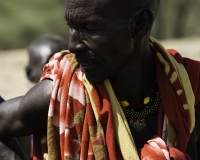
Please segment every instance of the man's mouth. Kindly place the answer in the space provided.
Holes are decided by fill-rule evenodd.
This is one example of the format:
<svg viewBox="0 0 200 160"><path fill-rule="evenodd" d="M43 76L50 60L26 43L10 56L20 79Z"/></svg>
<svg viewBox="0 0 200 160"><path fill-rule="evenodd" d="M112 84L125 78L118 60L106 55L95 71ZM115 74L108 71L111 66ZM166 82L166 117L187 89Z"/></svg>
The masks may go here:
<svg viewBox="0 0 200 160"><path fill-rule="evenodd" d="M88 72L94 69L94 67L98 64L95 62L91 62L93 63L80 63L81 70L84 72Z"/></svg>
<svg viewBox="0 0 200 160"><path fill-rule="evenodd" d="M91 63L82 63L83 66L86 67L91 65Z"/></svg>
<svg viewBox="0 0 200 160"><path fill-rule="evenodd" d="M75 58L80 65L82 71L85 72L89 73L90 72L94 72L99 66L99 62L97 60L98 58L89 51L85 51L83 52L76 52L75 54Z"/></svg>

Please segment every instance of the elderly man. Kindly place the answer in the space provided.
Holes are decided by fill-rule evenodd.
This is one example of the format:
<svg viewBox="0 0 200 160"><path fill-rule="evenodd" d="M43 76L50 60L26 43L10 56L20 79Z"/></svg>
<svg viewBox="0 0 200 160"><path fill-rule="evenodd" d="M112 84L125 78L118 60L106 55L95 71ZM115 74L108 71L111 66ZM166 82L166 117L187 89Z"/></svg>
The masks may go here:
<svg viewBox="0 0 200 160"><path fill-rule="evenodd" d="M199 110L198 103L200 99L199 79L200 63L180 56L175 50L166 50L155 40L149 36L159 5L159 0L92 0L66 0L65 18L70 28L69 51L65 51L55 54L51 59L49 63L45 65L43 74L41 78L41 82L36 85L24 96L14 98L0 105L0 138L5 139L14 136L20 136L30 134L39 131L37 145L41 142L41 147L37 147L35 151L35 159L76 159L126 159L130 160L145 159L197 159L196 141L198 137L194 132L195 122L195 108ZM196 127L200 121L197 117Z"/></svg>

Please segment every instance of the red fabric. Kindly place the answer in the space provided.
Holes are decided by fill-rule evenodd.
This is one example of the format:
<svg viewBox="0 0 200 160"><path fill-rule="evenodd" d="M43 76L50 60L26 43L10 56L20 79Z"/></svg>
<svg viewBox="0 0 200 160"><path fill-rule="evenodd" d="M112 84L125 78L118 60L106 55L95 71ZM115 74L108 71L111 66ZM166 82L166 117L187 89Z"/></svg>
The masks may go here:
<svg viewBox="0 0 200 160"><path fill-rule="evenodd" d="M189 59L191 58L182 57L176 50L172 49L168 49L169 53L171 53L176 60L180 63L182 63L185 68L186 69L190 79L192 87L195 97L195 107L196 107L198 102L200 102L200 62L197 60Z"/></svg>
<svg viewBox="0 0 200 160"><path fill-rule="evenodd" d="M52 95L50 102L48 125L48 155L57 159L92 159L90 160L99 159L123 159L121 152L116 141L114 123L109 97L106 89L103 83L98 85L94 86L90 92L91 97L89 98L88 92L85 88L82 81L83 74L74 59L74 55L67 52L56 53L51 59L49 63L44 69L42 79L49 78L54 80ZM95 117L91 104L91 100L92 100L96 109L99 117ZM57 133L55 128L60 129ZM53 155L50 151L54 151ZM59 145L55 142L61 143Z"/></svg>
<svg viewBox="0 0 200 160"><path fill-rule="evenodd" d="M140 156L141 160L168 160L173 158L173 160L191 160L189 156L186 154L185 154L179 150L175 148L171 147L167 147L164 141L160 138L156 136L150 140L148 140L148 143L144 145L144 146L141 150L141 154Z"/></svg>
<svg viewBox="0 0 200 160"><path fill-rule="evenodd" d="M57 57L48 64L54 66L47 69L43 74L43 78L52 78L45 75L48 75L56 74L56 80L60 80L58 88L64 93L60 96L60 92L55 93L59 101L51 99L52 104L56 103L55 105L54 114L59 116L61 122L65 122L65 129L71 130L69 134L64 132L60 134L60 148L55 148L58 150L59 154L57 159L60 159L60 151L62 158L66 150L72 157L76 157L78 153L82 159L95 159L93 154L94 150L93 145L99 144L106 148L109 152L105 154L104 159L123 159L115 138L112 114L108 96L103 85L99 84L92 90L92 94L96 108L98 112L100 120L102 124L104 132L99 131L94 117L94 113L92 110L90 102L87 96L85 106L78 101L73 97L68 96L69 84L72 80L81 88L82 86L75 74L71 77L73 69L69 69L68 62L72 63L69 56L73 56L68 54L68 60L66 60L66 56L58 58L63 58L61 59L56 59ZM185 111L182 105L186 103L185 96L183 93L180 97L175 92L181 88L180 82L176 82L172 85L169 80L172 73L174 71L172 66L160 47L155 44L153 49L156 54L158 50L170 65L171 69L167 76L164 71L165 64L158 61L157 57L155 57L157 76L158 83L160 90L162 102L159 113L159 127L158 133L161 138L161 133L164 114L166 114L170 123L177 131L177 148L184 153L190 136L190 119L188 111ZM188 67L185 68L192 73L188 73L192 82L192 86L196 97L196 104L199 100L200 91L197 88L199 84L199 80L194 79L196 74L199 78L199 70L194 74L194 67L200 69L200 63L193 63L193 61L181 58L177 53L173 52L174 57ZM73 118L78 112L86 109L86 111L83 124L77 123L72 127L70 126ZM154 149L145 144L142 155L148 154L151 158ZM176 155L176 150L170 149L172 157ZM76 140L81 137L81 144L78 144ZM91 125L96 131L90 130ZM91 135L95 137L91 142ZM103 137L105 137L105 145L104 142ZM53 146L58 144L52 143ZM56 85L56 81L54 81L54 85ZM97 136L97 130L99 134L99 136ZM79 151L80 147L82 151ZM59 128L63 129L62 126ZM64 67L67 67L63 70Z"/></svg>
<svg viewBox="0 0 200 160"><path fill-rule="evenodd" d="M162 139L156 136L157 137L155 137L148 141L148 143L144 145L144 146L141 150L141 154L140 156L141 160L155 160L153 159L162 160L166 160L166 157L164 154L163 150L168 154L168 148L165 143ZM150 143L152 142L156 143L154 144ZM167 157L168 159L169 157L169 155Z"/></svg>
<svg viewBox="0 0 200 160"><path fill-rule="evenodd" d="M121 152L115 138L115 131L114 126L113 115L109 113L112 113L111 105L109 101L109 97L104 84L97 84L97 89L102 97L101 96L103 105L98 105L99 107L97 110L99 114L100 119L105 132L108 151L113 151L107 154L109 154L109 158L110 160L123 159ZM95 97L94 99L96 99Z"/></svg>
<svg viewBox="0 0 200 160"><path fill-rule="evenodd" d="M162 111L163 113L159 112L163 115L166 114L171 125L175 128L178 133L177 134L177 143L176 147L183 152L185 152L190 135L190 116L188 111L185 111L182 104L187 104L186 99L184 93L183 95L182 93L180 98L176 93L177 90L182 89L182 88L179 81L175 81L173 86L169 80L174 70L172 65L165 54L162 54L163 50L155 43L155 47L153 47L154 53L160 52L165 60L169 63L170 67L170 70L167 76L164 70L165 70L165 64L160 62L157 57L157 56L153 55L155 56L156 71L159 89L160 91L162 101L161 102L161 106L163 107ZM162 117L163 118L158 121L160 121L164 118Z"/></svg>
<svg viewBox="0 0 200 160"><path fill-rule="evenodd" d="M170 154L170 158L173 158L175 160L191 160L191 158L186 154L182 152L175 148L171 147L169 149Z"/></svg>

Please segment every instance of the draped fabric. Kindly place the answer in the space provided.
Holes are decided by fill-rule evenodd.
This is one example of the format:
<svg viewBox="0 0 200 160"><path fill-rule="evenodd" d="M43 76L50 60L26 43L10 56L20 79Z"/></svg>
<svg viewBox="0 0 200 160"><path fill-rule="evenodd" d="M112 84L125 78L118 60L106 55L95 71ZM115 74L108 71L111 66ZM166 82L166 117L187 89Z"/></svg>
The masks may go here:
<svg viewBox="0 0 200 160"><path fill-rule="evenodd" d="M43 158L50 160L81 159L85 160L100 159L135 159L151 159L153 154L154 158L158 156L162 159L168 159L172 156L175 160L179 158L186 159L190 159L184 154L190 134L194 127L194 105L195 101L193 92L188 75L182 64L178 62L156 41L150 37L150 46L155 59L157 79L162 101L159 111L159 122L158 135L151 140L138 152L123 112L120 106L110 83L108 79L100 84L92 85L87 79L75 59L73 54L68 51L63 51L55 54L45 66L41 80L49 78L53 80L53 88L49 107L47 133L47 150L43 152ZM39 153L34 155L34 160L38 157ZM152 145L154 148L152 151Z"/></svg>
<svg viewBox="0 0 200 160"><path fill-rule="evenodd" d="M155 58L158 83L161 95L162 101L162 108L167 117L169 122L167 125L168 129L165 134L170 134L176 130L177 134L176 135L176 141L172 140L175 138L165 136L167 142L173 146L176 145L181 151L185 151L190 134L193 131L195 123L194 114L194 106L195 100L194 95L190 81L187 73L185 69L182 64L178 63L170 54L167 54L162 46L155 40L152 37L150 45L151 45L157 59Z"/></svg>

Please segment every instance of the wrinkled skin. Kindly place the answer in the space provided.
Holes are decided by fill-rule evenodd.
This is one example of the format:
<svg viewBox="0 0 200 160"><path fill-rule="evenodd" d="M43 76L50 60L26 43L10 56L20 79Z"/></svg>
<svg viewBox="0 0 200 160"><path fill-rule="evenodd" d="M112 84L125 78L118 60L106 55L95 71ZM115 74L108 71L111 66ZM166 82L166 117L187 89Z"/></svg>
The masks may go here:
<svg viewBox="0 0 200 160"><path fill-rule="evenodd" d="M114 12L108 10L107 7L103 7L104 12L100 12L100 7L93 7L96 2L82 1L84 3L84 7L75 1L74 0L72 4L68 1L66 2L71 5L66 5L66 9L65 16L67 22L70 27L69 31L70 37L69 50L75 54L77 61L81 63L81 67L82 71L86 73L87 78L94 83L101 82L107 78L113 76L124 63L126 63L127 59L131 58L133 51L133 40L131 34L131 26L128 21L127 17L119 17L116 19L114 19ZM121 43L122 40L125 43Z"/></svg>
<svg viewBox="0 0 200 160"><path fill-rule="evenodd" d="M146 94L146 90L140 91L141 87L148 90L153 83L155 74L153 60L148 43L148 37L135 42L132 36L137 28L131 24L134 17L128 16L125 10L122 15L121 7L128 8L125 3L116 3L108 4L102 1L80 1L73 1L67 0L65 18L70 28L69 32L70 36L69 41L69 50L75 54L77 61L81 63L81 69L86 75L90 82L94 83L101 82L107 78L111 78L112 83L116 91L121 90L117 95L123 98L130 99L134 97L134 101L140 100ZM150 19L149 24L145 24L148 31L150 28L152 19ZM140 32L144 37L145 30ZM148 19L148 11L146 11L145 15ZM146 73L138 71L146 69ZM127 84L123 83L125 76ZM123 93L122 89L128 91ZM145 26L137 26L141 28ZM111 10L110 7L115 8ZM133 85L134 83L138 85Z"/></svg>
<svg viewBox="0 0 200 160"><path fill-rule="evenodd" d="M75 58L80 62L82 71L84 72L91 83L97 83L101 82L107 78L109 78L116 93L120 99L126 99L132 101L139 101L150 91L155 79L155 68L154 63L149 46L149 34L154 20L151 11L148 7L143 7L135 6L136 9L133 16L130 11L129 5L122 1L115 1L112 3L106 3L109 1L103 0L97 0L93 1L89 0L66 0L66 5L65 18L70 28L69 33L70 37L69 42L69 50L75 54ZM35 85L25 96L15 98L2 104L0 108L0 125L4 127L0 127L0 137L4 138L12 136L26 135L38 130L46 126L48 106L51 92L52 80L45 80ZM195 152L192 146L196 143L194 131L191 136L187 151L187 152L191 157ZM14 115L18 115L19 118L11 119ZM9 107L14 108L10 113Z"/></svg>

